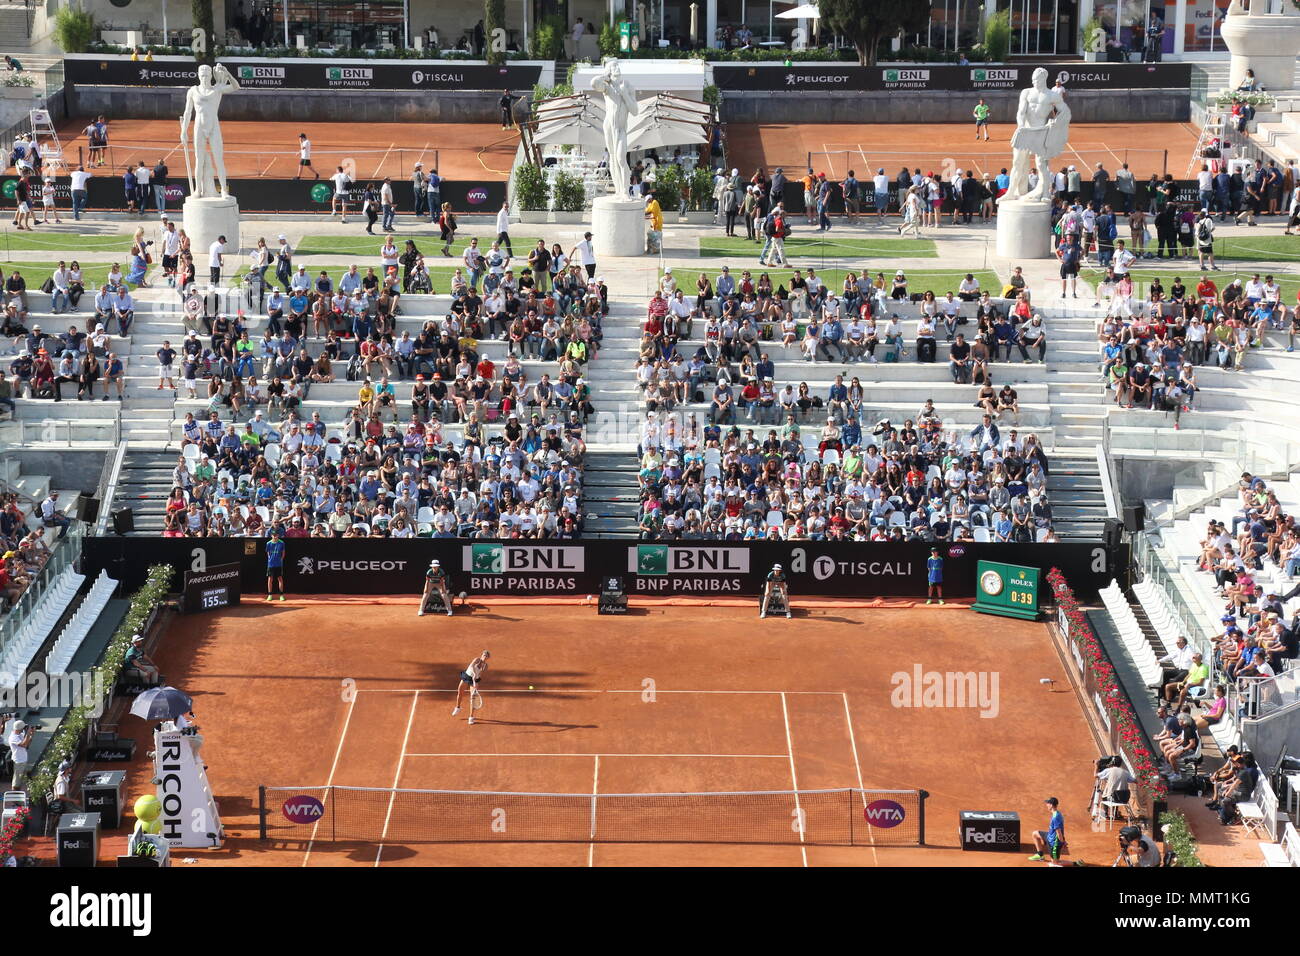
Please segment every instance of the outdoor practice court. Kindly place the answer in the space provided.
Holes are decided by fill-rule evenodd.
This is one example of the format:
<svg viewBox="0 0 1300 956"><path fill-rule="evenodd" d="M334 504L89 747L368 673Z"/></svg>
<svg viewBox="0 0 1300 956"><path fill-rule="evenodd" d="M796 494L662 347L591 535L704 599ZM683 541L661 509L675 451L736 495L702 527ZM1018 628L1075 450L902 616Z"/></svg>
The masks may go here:
<svg viewBox="0 0 1300 956"><path fill-rule="evenodd" d="M210 776L230 839L223 851L194 853L199 865L1005 865L1027 865L1025 852L965 854L956 849L959 809L1019 810L1024 835L1045 824L1042 797L1060 796L1075 854L1097 863L1113 846L1113 835L1090 833L1086 813L1095 748L1043 624L982 618L962 606L817 607L759 624L754 607L652 606L625 617L597 617L593 606L473 604L468 614L416 618L414 598L295 599L267 606L252 594L239 610L174 620L156 655L168 680L193 695ZM528 843L330 842L309 824L289 826L281 813L285 792L268 799L273 841L257 841L257 788L324 786L591 794L843 788L927 789L926 847L726 844ZM998 671L997 716L981 718L977 709L900 709L890 704L891 674L917 665L928 671ZM450 716L458 672L485 647L493 653L476 726ZM391 798L378 801L373 825L381 836L398 828ZM140 761L129 780L134 793L146 787L149 768ZM128 717L122 731L144 735L143 723ZM1045 676L1059 681L1051 691L1038 682Z"/></svg>
<svg viewBox="0 0 1300 956"><path fill-rule="evenodd" d="M1011 122L990 126L990 141L974 141L974 122L967 124L816 124L771 125L728 124L728 160L748 176L756 166L784 166L787 175L796 179L807 168L810 152L813 170L839 180L852 168L860 179L869 179L880 166L893 179L904 164L930 173L952 168L973 169L978 178L986 171L992 176L1011 165ZM1197 141L1196 129L1185 123L1147 123L1139 124L1071 123L1069 142L1065 151L1052 162L1055 169L1071 164L1088 171L1101 161L1112 174L1126 161L1139 179L1168 172L1182 179Z"/></svg>
<svg viewBox="0 0 1300 956"><path fill-rule="evenodd" d="M298 172L298 132L305 132L312 143L312 164L325 180L340 164L358 181L408 178L416 162L423 162L427 172L436 161L439 175L448 180L504 181L508 176L518 142L518 133L495 124L325 123L299 123L295 121L221 121L228 178L293 178ZM125 165L142 161L151 166L162 156L174 178L186 175L179 140L179 123L173 120L109 119L108 165L100 168L100 174L120 173ZM85 116L65 121L58 130L67 162L76 163L79 155L89 159L83 130L94 118Z"/></svg>

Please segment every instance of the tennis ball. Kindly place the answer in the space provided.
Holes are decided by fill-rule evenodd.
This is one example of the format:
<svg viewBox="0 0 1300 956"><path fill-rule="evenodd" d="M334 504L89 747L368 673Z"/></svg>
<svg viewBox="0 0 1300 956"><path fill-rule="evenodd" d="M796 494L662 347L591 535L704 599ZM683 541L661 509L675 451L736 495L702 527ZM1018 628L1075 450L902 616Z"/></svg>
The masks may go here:
<svg viewBox="0 0 1300 956"><path fill-rule="evenodd" d="M162 805L156 796L152 794L145 794L136 799L134 806L134 812L137 819L146 824L154 823L162 813ZM145 832L149 832L147 825Z"/></svg>
<svg viewBox="0 0 1300 956"><path fill-rule="evenodd" d="M534 688L534 686L530 684L528 687L529 690L533 690Z"/></svg>

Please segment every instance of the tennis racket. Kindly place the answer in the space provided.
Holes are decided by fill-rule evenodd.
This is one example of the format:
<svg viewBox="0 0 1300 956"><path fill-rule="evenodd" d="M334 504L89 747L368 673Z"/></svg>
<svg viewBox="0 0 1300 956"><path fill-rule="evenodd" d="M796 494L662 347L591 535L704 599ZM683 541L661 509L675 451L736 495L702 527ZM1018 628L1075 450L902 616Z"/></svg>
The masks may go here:
<svg viewBox="0 0 1300 956"><path fill-rule="evenodd" d="M479 710L483 705L483 701L476 684L471 686L470 694L471 700L472 710Z"/></svg>

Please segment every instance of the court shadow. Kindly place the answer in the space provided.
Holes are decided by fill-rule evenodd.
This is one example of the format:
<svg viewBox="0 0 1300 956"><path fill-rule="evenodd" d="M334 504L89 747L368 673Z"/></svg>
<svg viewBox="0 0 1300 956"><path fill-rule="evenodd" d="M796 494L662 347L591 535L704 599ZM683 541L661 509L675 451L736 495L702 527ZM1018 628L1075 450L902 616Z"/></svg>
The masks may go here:
<svg viewBox="0 0 1300 956"><path fill-rule="evenodd" d="M475 718L476 724L492 724L505 726L528 727L540 728L553 732L563 732L576 729L598 729L600 725L596 724L577 724L561 723L550 721L517 721L497 720L489 718Z"/></svg>

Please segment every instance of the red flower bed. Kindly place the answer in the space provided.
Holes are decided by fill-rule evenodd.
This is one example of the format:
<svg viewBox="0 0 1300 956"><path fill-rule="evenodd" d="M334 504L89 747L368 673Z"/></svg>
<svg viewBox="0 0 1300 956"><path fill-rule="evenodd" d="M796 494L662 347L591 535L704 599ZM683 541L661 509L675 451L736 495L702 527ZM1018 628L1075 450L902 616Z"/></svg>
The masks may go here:
<svg viewBox="0 0 1300 956"><path fill-rule="evenodd" d="M0 833L0 861L8 859L14 852L13 848L15 843L23 835L30 817L30 808L23 807L17 810L14 815Z"/></svg>
<svg viewBox="0 0 1300 956"><path fill-rule="evenodd" d="M1146 745L1144 736L1130 700L1123 690L1083 610L1063 575L1057 568L1051 568L1046 577L1067 625L1067 635L1074 643L1095 684L1140 786L1155 800L1163 799L1167 793L1167 784L1159 766L1159 760Z"/></svg>

